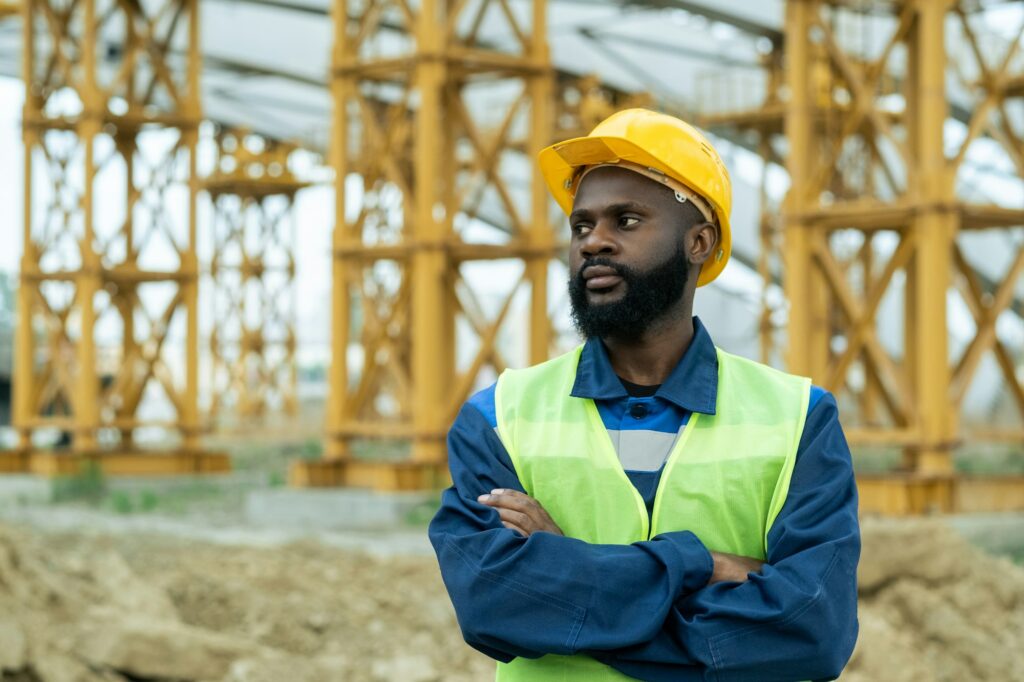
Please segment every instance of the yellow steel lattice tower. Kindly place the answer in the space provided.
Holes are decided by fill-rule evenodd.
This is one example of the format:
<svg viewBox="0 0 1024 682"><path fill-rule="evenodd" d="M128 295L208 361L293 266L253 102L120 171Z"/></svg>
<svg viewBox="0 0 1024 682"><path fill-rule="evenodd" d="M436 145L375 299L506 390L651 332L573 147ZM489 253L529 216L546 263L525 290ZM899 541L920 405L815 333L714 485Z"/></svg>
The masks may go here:
<svg viewBox="0 0 1024 682"><path fill-rule="evenodd" d="M195 145L200 114L197 0L149 2L26 0L23 9L23 73L26 95L23 117L25 198L24 246L18 301L13 417L22 454L35 472L56 473L74 470L84 458L97 458L108 473L167 473L226 469L226 458L201 452L197 389L198 370ZM71 445L68 453L32 452L37 431L55 428L64 432ZM157 430L162 457L138 450L137 439Z"/></svg>
<svg viewBox="0 0 1024 682"><path fill-rule="evenodd" d="M999 192L988 195L971 185L965 163L984 136L988 155L998 154L1024 179L1024 128L1007 105L1024 68L1020 53L1024 22L1003 38L984 28L975 4L940 0L912 0L891 3L800 0L787 3L785 47L788 98L785 125L789 148L787 167L793 184L785 203L785 284L789 303L788 366L837 393L854 394L860 407L857 427L847 429L852 443L902 445L907 475L880 480L861 479L862 508L897 512L970 507L971 502L958 492L967 487L953 477L952 449L965 439L998 438L1024 442L1024 396L1015 359L996 331L996 320L1014 301L1024 265L1021 243L1024 210ZM998 432L962 429L959 417L964 396L985 353L991 353L1002 374L1018 427ZM951 342L947 309L958 296L974 319L974 334L963 349ZM875 320L885 299L898 301L903 310L902 337L881 338ZM1007 247L982 269L968 261L966 244L978 239L1001 240ZM1005 506L1021 482L1007 479L978 486L990 507ZM953 134L950 86L973 102L958 113L966 132ZM951 54L953 44L966 48Z"/></svg>
<svg viewBox="0 0 1024 682"><path fill-rule="evenodd" d="M294 201L296 193L307 185L294 177L288 161L296 146L244 131L222 128L216 133L217 157L214 172L202 182L213 202L213 248L209 270L213 285L213 327L209 341L211 364L211 389L210 416L215 420L231 412L242 418L260 416L272 410L296 415L296 334Z"/></svg>
<svg viewBox="0 0 1024 682"><path fill-rule="evenodd" d="M778 340L780 323L778 319L783 304L773 283L781 269L779 206L772 199L768 186L769 174L772 164L784 165L779 149L785 145L782 140L786 104L782 91L784 80L782 40L773 40L769 51L761 56L762 73L752 73L749 68L736 69L716 68L699 78L697 102L699 112L695 120L699 126L720 135L737 136L757 152L762 164L758 185L758 233L759 245L756 269L763 283L760 299L761 308L758 324L760 361L778 366L780 350Z"/></svg>
<svg viewBox="0 0 1024 682"><path fill-rule="evenodd" d="M552 80L547 44L544 0L516 4L506 0L336 1L332 88L334 107L332 162L336 170L337 205L334 238L333 337L325 462L295 464L291 482L301 485L358 484L382 488L427 487L443 480L446 460L444 438L448 425L485 370L502 371L507 362L500 338L526 330L524 363L547 359L550 342L547 296L549 263L556 251L548 217L548 199L533 156L551 140ZM394 464L371 463L353 457L351 443L357 438L409 438L411 455ZM505 261L519 269L497 301L488 301L466 283L465 272ZM526 307L521 319L511 311Z"/></svg>

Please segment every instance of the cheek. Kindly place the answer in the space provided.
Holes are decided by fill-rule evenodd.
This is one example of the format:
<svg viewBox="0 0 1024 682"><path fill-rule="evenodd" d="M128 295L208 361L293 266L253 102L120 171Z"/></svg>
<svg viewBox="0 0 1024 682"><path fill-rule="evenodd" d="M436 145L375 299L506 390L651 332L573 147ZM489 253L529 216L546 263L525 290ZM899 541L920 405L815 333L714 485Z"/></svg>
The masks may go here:
<svg viewBox="0 0 1024 682"><path fill-rule="evenodd" d="M635 252L639 261L645 264L660 264L676 255L679 250L687 247L682 237L671 234L657 234L641 240L637 238Z"/></svg>
<svg viewBox="0 0 1024 682"><path fill-rule="evenodd" d="M581 253L578 241L574 240L570 244L568 258L568 268L570 276L574 276L580 271L585 259Z"/></svg>

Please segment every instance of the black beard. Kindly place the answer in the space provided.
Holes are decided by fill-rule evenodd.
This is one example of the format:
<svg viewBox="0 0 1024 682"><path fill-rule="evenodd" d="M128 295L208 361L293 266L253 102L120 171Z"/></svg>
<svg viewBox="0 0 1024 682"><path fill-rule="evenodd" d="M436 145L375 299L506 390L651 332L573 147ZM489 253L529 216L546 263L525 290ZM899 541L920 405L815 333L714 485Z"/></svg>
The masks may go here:
<svg viewBox="0 0 1024 682"><path fill-rule="evenodd" d="M568 287L573 322L580 334L586 338L615 338L625 340L637 340L658 320L664 318L683 295L688 278L690 263L680 243L675 252L663 263L643 272L617 263L606 257L596 257L585 261L577 274L569 278ZM607 266L615 270L626 286L626 291L622 298L614 302L592 305L587 298L586 282L583 278L583 273L586 268L595 265Z"/></svg>

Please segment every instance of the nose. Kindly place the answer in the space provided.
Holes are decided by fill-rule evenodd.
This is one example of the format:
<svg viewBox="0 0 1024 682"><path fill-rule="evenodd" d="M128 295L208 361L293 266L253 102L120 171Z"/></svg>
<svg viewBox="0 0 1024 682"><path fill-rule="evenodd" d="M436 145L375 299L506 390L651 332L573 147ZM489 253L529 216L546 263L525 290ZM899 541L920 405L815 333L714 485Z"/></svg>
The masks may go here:
<svg viewBox="0 0 1024 682"><path fill-rule="evenodd" d="M618 253L618 244L614 238L614 231L607 221L602 219L598 221L590 231L581 241L579 246L581 255L586 259L601 255L613 255Z"/></svg>

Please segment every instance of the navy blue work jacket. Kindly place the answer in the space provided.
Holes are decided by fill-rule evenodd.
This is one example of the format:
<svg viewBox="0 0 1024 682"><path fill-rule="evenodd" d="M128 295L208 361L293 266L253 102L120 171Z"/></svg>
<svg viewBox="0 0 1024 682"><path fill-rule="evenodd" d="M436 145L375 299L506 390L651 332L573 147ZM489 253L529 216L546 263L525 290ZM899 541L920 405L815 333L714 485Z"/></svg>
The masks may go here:
<svg viewBox="0 0 1024 682"><path fill-rule="evenodd" d="M540 531L526 538L502 526L496 510L476 502L478 496L498 487L524 491L496 429L493 386L473 396L462 408L447 437L452 482L428 531L466 642L498 661L549 654L589 654L631 677L643 680L756 680L760 682L832 679L838 676L851 655L857 635L856 571L860 550L856 487L850 456L832 394L814 386L786 503L769 531L767 563L745 583L707 584L714 564L707 549L691 531L669 532L633 545L597 545ZM695 317L695 337L680 362L652 397L631 397L613 371L602 342L592 339L584 347L572 395L594 399L629 477L651 509L663 465L648 451L664 452L692 412L714 414L717 389L717 360L713 341Z"/></svg>

